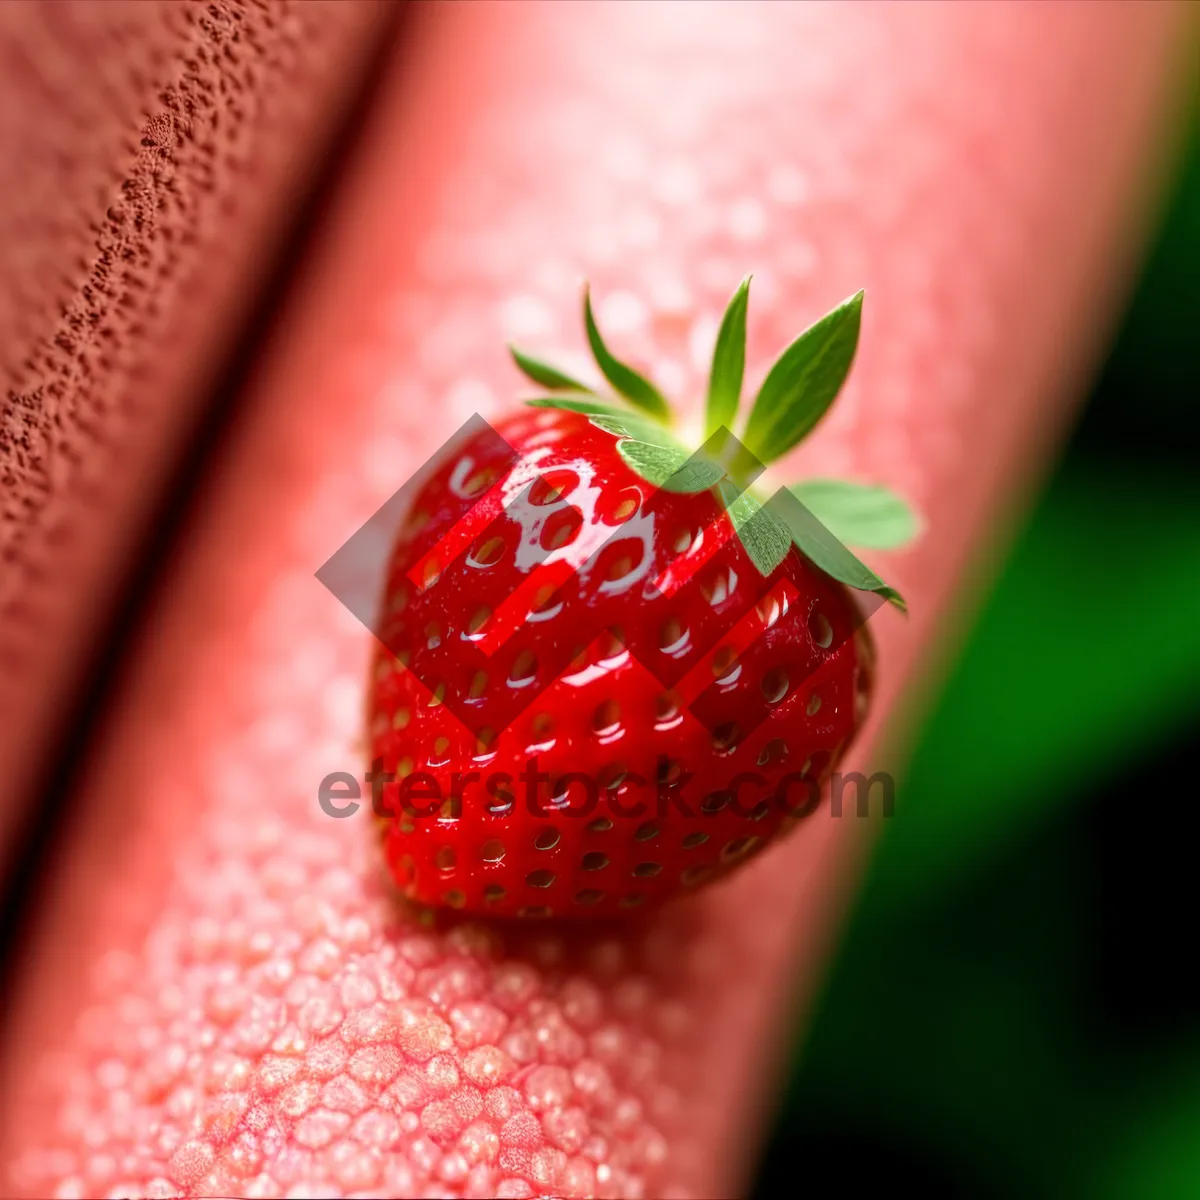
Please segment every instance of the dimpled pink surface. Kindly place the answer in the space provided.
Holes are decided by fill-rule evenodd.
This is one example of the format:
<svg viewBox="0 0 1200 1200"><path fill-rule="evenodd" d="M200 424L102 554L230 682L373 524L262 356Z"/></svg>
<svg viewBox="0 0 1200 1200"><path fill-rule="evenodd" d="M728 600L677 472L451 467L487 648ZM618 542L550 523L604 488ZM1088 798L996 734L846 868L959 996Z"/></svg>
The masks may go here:
<svg viewBox="0 0 1200 1200"><path fill-rule="evenodd" d="M522 6L445 6L422 14L252 395L249 416L181 554L118 704L40 924L8 1039L6 1190L52 1195L713 1196L743 1186L791 987L811 988L835 917L856 823L816 816L735 879L643 921L601 926L422 924L397 904L380 869L368 809L339 822L318 810L317 783L331 770L360 771L367 636L312 573L470 413L497 414L522 394L503 341L569 350L564 365L583 371L579 281L591 278L610 343L651 369L667 393L697 401L721 307L741 276L752 269L750 382L797 329L862 285L868 294L860 357L839 407L791 466L892 483L922 508L932 532L908 555L884 563L915 614L878 616L883 712L946 614L946 601L990 514L1043 453L1113 274L1110 260L1160 94L1173 16L1166 6Z"/></svg>

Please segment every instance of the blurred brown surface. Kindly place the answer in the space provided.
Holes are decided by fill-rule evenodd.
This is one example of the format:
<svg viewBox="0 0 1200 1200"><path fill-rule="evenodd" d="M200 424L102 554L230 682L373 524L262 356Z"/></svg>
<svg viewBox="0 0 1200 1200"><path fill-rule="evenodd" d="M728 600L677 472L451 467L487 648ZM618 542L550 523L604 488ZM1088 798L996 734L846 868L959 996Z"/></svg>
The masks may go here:
<svg viewBox="0 0 1200 1200"><path fill-rule="evenodd" d="M390 14L374 0L183 3L48 1L0 5L0 868L22 798L68 705L152 508L166 484L285 232L297 198L308 186Z"/></svg>

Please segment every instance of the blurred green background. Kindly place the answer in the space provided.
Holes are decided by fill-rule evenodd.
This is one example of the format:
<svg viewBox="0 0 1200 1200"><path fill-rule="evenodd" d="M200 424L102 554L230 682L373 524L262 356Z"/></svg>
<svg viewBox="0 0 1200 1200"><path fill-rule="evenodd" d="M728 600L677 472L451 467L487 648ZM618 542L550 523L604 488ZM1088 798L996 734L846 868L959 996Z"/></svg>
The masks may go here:
<svg viewBox="0 0 1200 1200"><path fill-rule="evenodd" d="M897 789L896 819L888 821L805 1043L758 1178L760 1199L830 1181L851 1192L920 1188L923 1195L1200 1198L1200 759L1200 155L1200 119L1194 119L1172 200L1129 310L1068 449L984 608Z"/></svg>

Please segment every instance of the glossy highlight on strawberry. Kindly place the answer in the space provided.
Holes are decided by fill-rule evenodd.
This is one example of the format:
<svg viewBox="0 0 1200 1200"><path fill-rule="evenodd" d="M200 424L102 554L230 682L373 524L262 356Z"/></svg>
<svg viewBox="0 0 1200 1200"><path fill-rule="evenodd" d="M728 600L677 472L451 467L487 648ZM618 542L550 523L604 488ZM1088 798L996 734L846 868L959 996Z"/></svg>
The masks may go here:
<svg viewBox="0 0 1200 1200"><path fill-rule="evenodd" d="M810 522L793 530L747 486L748 475L680 447L666 426L671 410L657 389L607 351L585 298L585 324L600 369L628 407L595 400L585 385L516 350L517 366L552 394L450 446L433 466L393 545L370 696L371 787L387 862L406 897L424 904L516 917L614 915L647 907L715 879L750 858L784 830L817 811L821 787L865 720L874 659L863 608L848 583L876 604L901 600L794 501ZM861 294L798 338L764 381L744 435L764 458L769 436L786 448L816 424L840 387L853 355ZM743 445L727 432L740 398L747 284L734 297L718 338L709 401L710 445ZM897 526L898 499L873 488L869 509ZM862 527L863 495L844 484L853 500L839 509ZM825 487L826 518L839 516L838 489Z"/></svg>

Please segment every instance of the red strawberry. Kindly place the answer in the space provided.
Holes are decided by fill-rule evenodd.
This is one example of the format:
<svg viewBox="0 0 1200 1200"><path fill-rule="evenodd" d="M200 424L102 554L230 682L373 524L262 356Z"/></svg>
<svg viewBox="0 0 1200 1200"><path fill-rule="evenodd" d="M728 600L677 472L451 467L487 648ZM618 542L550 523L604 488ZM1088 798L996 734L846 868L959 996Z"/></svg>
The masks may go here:
<svg viewBox="0 0 1200 1200"><path fill-rule="evenodd" d="M748 280L735 294L718 337L708 404L710 442L691 460L664 429L670 410L655 387L607 351L584 298L589 340L605 378L639 411L606 406L571 378L514 350L521 370L555 395L491 428L479 420L438 457L396 540L388 578L371 699L372 778L389 865L406 895L420 902L516 916L611 914L658 902L730 870L816 806L816 791L863 723L872 677L870 643L849 584L900 604L899 597L829 535L829 529L877 545L895 543L911 522L896 497L884 491L815 480L797 490L807 506L756 502L744 487L765 460L789 449L817 423L841 387L857 342L861 294L835 310L789 346L762 386L740 444L729 435L741 389Z"/></svg>

